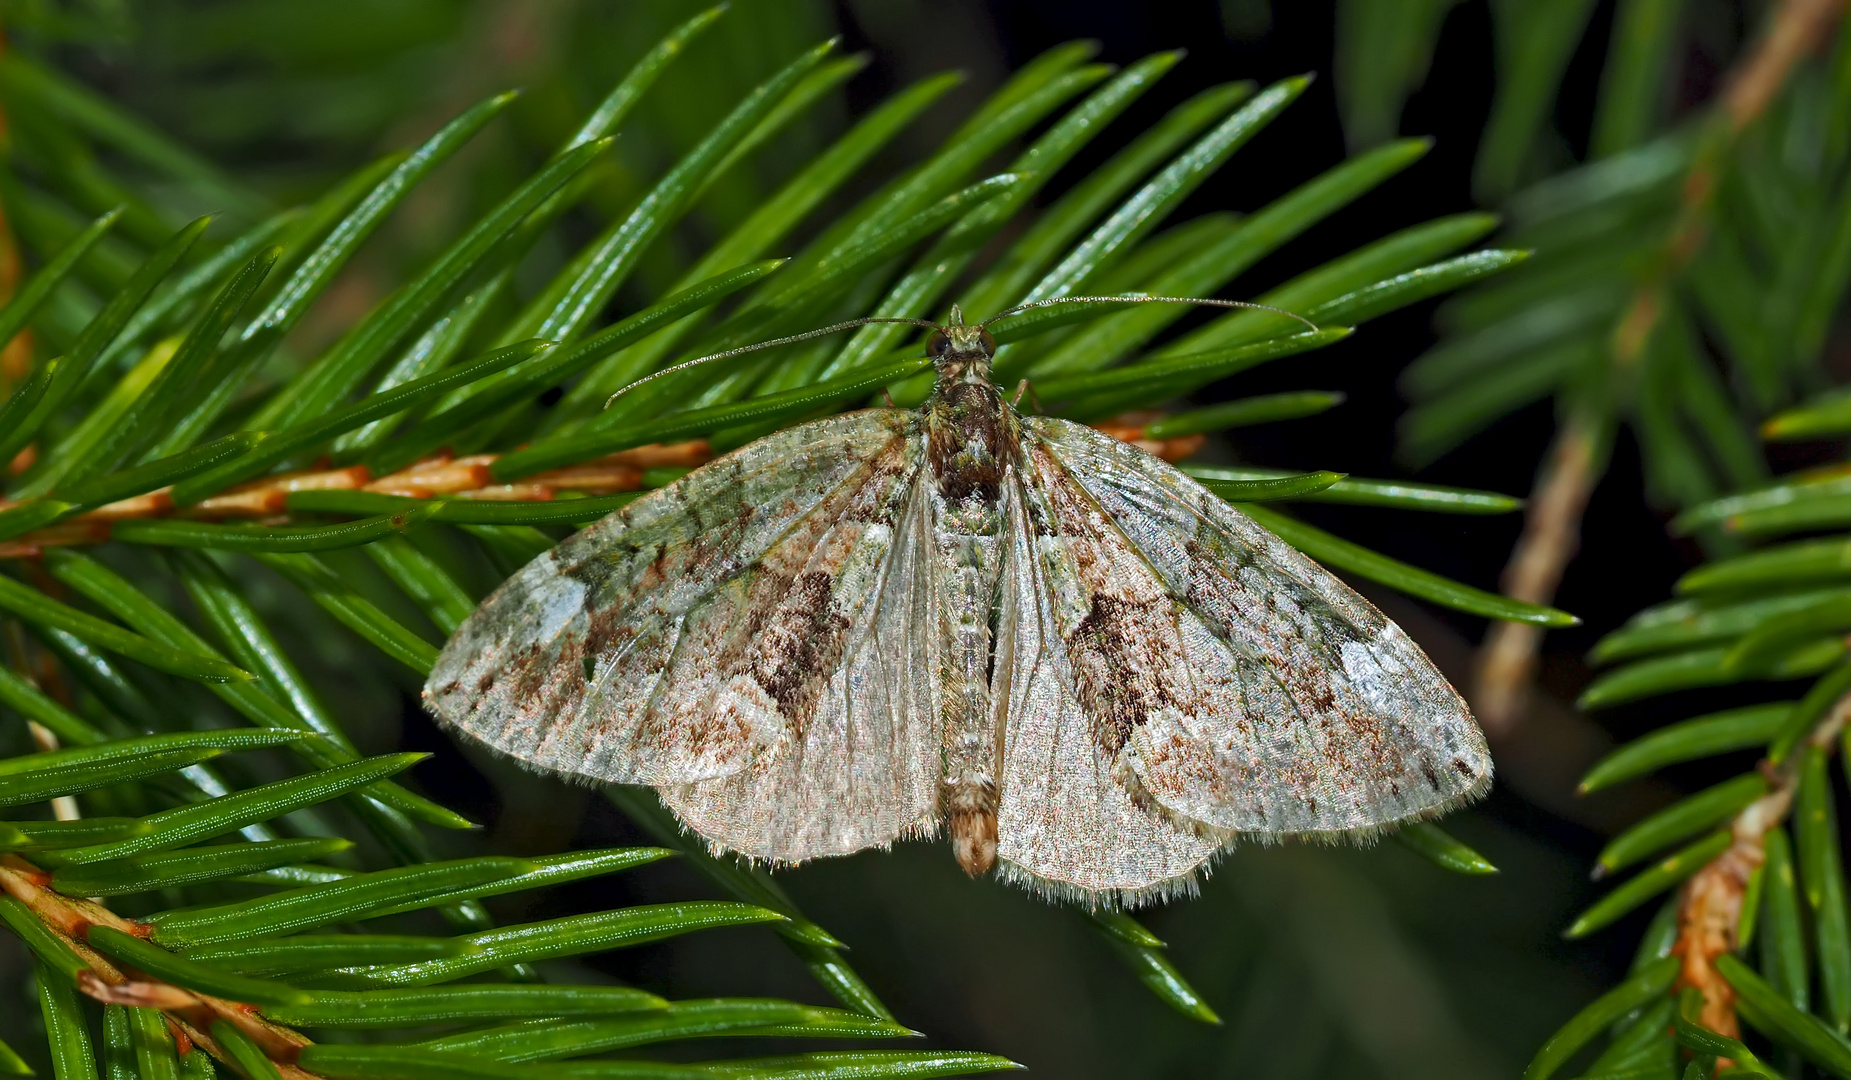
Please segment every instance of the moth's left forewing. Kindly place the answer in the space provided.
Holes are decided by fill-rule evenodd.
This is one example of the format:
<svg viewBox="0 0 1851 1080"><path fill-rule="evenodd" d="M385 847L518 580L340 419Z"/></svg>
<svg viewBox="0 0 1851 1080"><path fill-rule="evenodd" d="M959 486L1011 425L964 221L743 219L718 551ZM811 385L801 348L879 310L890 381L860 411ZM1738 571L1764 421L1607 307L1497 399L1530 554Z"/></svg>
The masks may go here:
<svg viewBox="0 0 1851 1080"><path fill-rule="evenodd" d="M527 764L600 782L682 783L736 772L784 740L788 725L781 706L750 708L725 694L758 677L746 669L764 652L753 647L750 623L733 617L734 603L754 592L781 598L790 591L788 577L769 564L804 559L837 517L855 507L869 484L892 473L880 463L916 461L917 417L894 410L863 410L782 430L707 465L619 510L537 557L484 600L445 645L424 688L426 706L446 725Z"/></svg>
<svg viewBox="0 0 1851 1080"><path fill-rule="evenodd" d="M1161 672L1179 707L1146 711L1128 734L1129 766L1150 796L1172 813L1219 828L1269 835L1365 834L1403 820L1432 816L1484 792L1492 766L1481 734L1462 700L1407 635L1347 586L1167 463L1091 429L1052 418L1028 418L1029 455L1048 476L1040 483L1082 491L1093 515L1135 553L1151 587L1166 593L1170 641L1186 681L1167 669ZM1136 576L1120 567L1119 581Z"/></svg>

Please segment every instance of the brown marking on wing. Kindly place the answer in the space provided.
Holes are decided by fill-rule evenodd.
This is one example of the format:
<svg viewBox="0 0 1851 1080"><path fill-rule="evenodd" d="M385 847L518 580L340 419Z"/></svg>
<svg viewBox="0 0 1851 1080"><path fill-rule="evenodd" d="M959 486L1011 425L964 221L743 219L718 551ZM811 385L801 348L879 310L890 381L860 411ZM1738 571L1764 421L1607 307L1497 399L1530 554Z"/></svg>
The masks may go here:
<svg viewBox="0 0 1851 1080"><path fill-rule="evenodd" d="M1094 503L1041 446L1028 450L1035 458L1034 481L1045 498L1046 520L1032 503L1030 519L1037 540L1066 545L1087 596L1087 611L1074 624L1061 627L1074 675L1077 699L1094 723L1098 745L1115 757L1138 728L1163 709L1190 716L1200 707L1200 696L1177 666L1181 655L1174 601Z"/></svg>
<svg viewBox="0 0 1851 1080"><path fill-rule="evenodd" d="M781 723L772 746L801 741L820 695L847 651L851 607L862 597L837 597L837 578L871 526L891 526L904 508L904 478L911 473L904 438L896 437L767 551L689 616L682 637L663 677L670 684L711 672L711 691L700 697L677 696L672 688L664 704L652 709L637 735L673 755L767 747L763 726L774 718Z"/></svg>
<svg viewBox="0 0 1851 1080"><path fill-rule="evenodd" d="M757 646L751 663L755 680L778 705L782 714L800 724L814 695L818 675L832 670L841 657L842 635L850 621L832 606L834 576L825 570L810 570L783 583L786 598L773 617L756 628Z"/></svg>
<svg viewBox="0 0 1851 1080"><path fill-rule="evenodd" d="M1154 674L1154 669L1163 663L1162 637L1145 634L1158 614L1149 605L1132 603L1104 592L1095 592L1088 614L1065 636L1078 686L1080 700L1099 726L1098 741L1106 751L1115 755L1128 742L1133 729L1144 723L1154 710L1175 704Z"/></svg>

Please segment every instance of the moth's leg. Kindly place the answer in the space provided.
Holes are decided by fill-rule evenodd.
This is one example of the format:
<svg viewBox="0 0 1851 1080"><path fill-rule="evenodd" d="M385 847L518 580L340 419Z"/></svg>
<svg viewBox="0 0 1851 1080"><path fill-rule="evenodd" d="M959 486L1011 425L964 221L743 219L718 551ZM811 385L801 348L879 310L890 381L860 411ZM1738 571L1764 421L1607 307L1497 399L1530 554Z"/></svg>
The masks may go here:
<svg viewBox="0 0 1851 1080"><path fill-rule="evenodd" d="M897 404L891 394L889 388L883 387L881 390L881 396L888 408L898 408Z"/></svg>
<svg viewBox="0 0 1851 1080"><path fill-rule="evenodd" d="M1029 379L1023 378L1018 384L1011 398L1011 407L1018 406L1026 394L1037 413L1045 412L1043 406L1033 388Z"/></svg>

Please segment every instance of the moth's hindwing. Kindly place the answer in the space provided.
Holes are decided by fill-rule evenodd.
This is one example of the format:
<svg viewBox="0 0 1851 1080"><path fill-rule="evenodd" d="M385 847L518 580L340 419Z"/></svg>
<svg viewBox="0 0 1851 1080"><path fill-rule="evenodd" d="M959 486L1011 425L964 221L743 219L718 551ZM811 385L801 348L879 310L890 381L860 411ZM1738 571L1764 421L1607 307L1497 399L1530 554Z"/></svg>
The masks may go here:
<svg viewBox="0 0 1851 1080"><path fill-rule="evenodd" d="M1088 679L1078 668L1097 659L1075 651L1070 616L1080 599L1081 577L1076 559L1087 542L1050 531L1044 476L1028 476L1007 487L1010 506L993 686L1002 737L997 851L1001 873L1057 897L1095 901L1106 896L1133 902L1151 891L1187 886L1194 870L1214 855L1226 840L1142 807L1102 734Z"/></svg>
<svg viewBox="0 0 1851 1080"><path fill-rule="evenodd" d="M1404 633L1348 587L1166 462L1089 428L1053 418L1027 418L1029 484L1040 496L1038 528L1057 622L1072 659L1076 690L1095 724L1094 736L1134 779L1135 789L1175 816L1217 829L1271 836L1365 834L1400 821L1436 815L1486 791L1492 766L1482 735L1460 697Z"/></svg>
<svg viewBox="0 0 1851 1080"><path fill-rule="evenodd" d="M894 410L870 410L833 417L776 433L714 462L614 513L537 558L484 601L446 645L425 687L425 701L440 720L489 746L537 767L597 781L674 785L729 776L802 737L794 715L812 707L830 673L813 667L819 655L769 649L759 634L809 635L798 625L796 581L838 520L849 518L903 489L921 454L917 416ZM748 623L730 615L743 597L781 596L786 606L767 606ZM832 639L813 639L809 648L841 653L844 628Z"/></svg>
<svg viewBox="0 0 1851 1080"><path fill-rule="evenodd" d="M752 571L716 593L689 622L727 628L729 644L750 653L750 662L713 661L720 676L736 671L784 721L785 742L747 768L724 777L659 789L664 801L690 827L717 846L780 863L843 854L934 831L942 773L937 594L931 552L933 525L922 438L910 438L883 451L843 494L792 528ZM692 652L679 678L701 679L711 666Z"/></svg>

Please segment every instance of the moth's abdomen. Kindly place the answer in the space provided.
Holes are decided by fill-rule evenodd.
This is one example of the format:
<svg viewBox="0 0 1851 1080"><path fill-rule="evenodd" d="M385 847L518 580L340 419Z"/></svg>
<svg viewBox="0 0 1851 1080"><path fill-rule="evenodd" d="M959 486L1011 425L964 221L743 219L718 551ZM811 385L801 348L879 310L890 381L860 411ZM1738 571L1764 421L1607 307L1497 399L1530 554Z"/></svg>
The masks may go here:
<svg viewBox="0 0 1851 1080"><path fill-rule="evenodd" d="M1000 572L1002 515L980 505L947 508L939 531L938 544L945 601L941 616L944 641L940 679L946 765L943 804L958 861L972 875L988 871L995 857L997 790L995 771L997 744L994 730L990 679L994 630L991 615Z"/></svg>
<svg viewBox="0 0 1851 1080"><path fill-rule="evenodd" d="M1006 518L1001 496L1016 455L1018 435L1014 419L988 382L957 382L942 386L928 410L928 462L938 500L936 548L940 562L942 660L939 678L944 719L945 785L942 803L957 860L972 875L986 872L994 863L996 850L998 737L994 723L990 682L995 611Z"/></svg>

